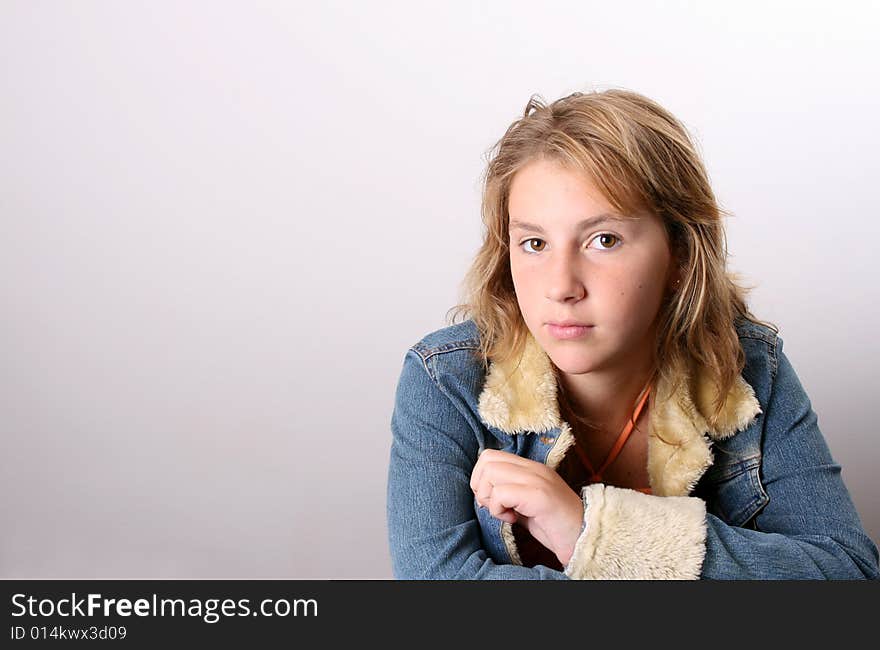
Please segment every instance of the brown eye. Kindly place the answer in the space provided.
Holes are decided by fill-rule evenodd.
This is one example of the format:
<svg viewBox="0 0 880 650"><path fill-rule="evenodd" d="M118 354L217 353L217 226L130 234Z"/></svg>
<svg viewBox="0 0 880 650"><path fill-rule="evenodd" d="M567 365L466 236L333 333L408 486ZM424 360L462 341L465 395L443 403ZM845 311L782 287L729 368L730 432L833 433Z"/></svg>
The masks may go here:
<svg viewBox="0 0 880 650"><path fill-rule="evenodd" d="M533 242L540 242L540 247L530 247L532 250L526 249L526 252L541 252L545 246L545 242L543 240L534 238L523 241L523 245L528 245Z"/></svg>
<svg viewBox="0 0 880 650"><path fill-rule="evenodd" d="M594 241L598 240L600 244L600 248L606 250L613 250L620 241L619 237L613 234L609 233L601 233L596 237Z"/></svg>

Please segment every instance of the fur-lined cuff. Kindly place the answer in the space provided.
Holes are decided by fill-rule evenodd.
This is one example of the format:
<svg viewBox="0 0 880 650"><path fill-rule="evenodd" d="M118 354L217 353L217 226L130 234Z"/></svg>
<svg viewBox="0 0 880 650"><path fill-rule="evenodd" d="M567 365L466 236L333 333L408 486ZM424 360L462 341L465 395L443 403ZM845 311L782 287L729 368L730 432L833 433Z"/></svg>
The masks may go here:
<svg viewBox="0 0 880 650"><path fill-rule="evenodd" d="M598 483L583 487L582 496L585 507L584 519L586 527L578 538L571 559L563 571L570 579L698 579L705 554L706 530L706 509L704 500L696 497L682 496L662 497Z"/></svg>

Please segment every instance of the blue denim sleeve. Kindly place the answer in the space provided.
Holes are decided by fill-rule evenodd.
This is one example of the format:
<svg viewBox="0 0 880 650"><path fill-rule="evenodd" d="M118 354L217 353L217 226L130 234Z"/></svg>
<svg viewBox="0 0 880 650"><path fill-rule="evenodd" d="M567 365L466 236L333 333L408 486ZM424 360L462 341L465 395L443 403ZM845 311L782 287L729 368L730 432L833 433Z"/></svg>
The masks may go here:
<svg viewBox="0 0 880 650"><path fill-rule="evenodd" d="M782 339L776 339L776 370L765 415L761 470L761 482L770 500L752 521L753 529L731 526L713 514L707 514L706 553L700 577L709 579L878 579L878 549L866 534L841 475L841 466L836 463L819 428L816 413L789 360L782 352Z"/></svg>
<svg viewBox="0 0 880 650"><path fill-rule="evenodd" d="M387 487L387 522L393 573L396 579L493 580L568 580L565 574L541 565L532 568L509 564L496 564L483 548L469 477L476 461L483 433L478 430L478 425L460 411L455 402L433 378L426 363L417 352L410 350L406 355L397 388L391 423L392 437Z"/></svg>

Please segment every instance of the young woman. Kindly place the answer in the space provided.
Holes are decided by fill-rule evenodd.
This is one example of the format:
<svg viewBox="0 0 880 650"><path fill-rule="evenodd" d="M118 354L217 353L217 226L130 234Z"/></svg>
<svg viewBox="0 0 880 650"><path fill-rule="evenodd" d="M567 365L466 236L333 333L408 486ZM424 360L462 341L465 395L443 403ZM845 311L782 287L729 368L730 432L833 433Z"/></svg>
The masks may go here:
<svg viewBox="0 0 880 650"><path fill-rule="evenodd" d="M657 103L631 91L575 93L546 106L534 97L497 144L485 177L483 200L484 240L467 278L468 300L455 309L467 319L427 335L408 350L395 395L387 497L389 542L395 577L426 579L792 579L880 577L877 548L867 536L805 392L783 350L777 328L755 319L746 306L744 290L727 270L723 219L697 152L683 125Z"/></svg>

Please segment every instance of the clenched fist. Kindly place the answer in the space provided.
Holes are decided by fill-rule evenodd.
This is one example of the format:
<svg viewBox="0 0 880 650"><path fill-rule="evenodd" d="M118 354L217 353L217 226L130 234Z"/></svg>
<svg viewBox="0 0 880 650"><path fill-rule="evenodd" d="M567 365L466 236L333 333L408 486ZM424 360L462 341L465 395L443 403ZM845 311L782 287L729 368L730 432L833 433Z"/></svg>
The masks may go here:
<svg viewBox="0 0 880 650"><path fill-rule="evenodd" d="M580 496L572 490L557 472L544 464L499 450L485 449L479 456L471 475L470 486L474 493L478 504L487 508L494 517L509 523L517 522L524 526L535 539L555 554L563 566L567 565L581 531L584 514L583 502Z"/></svg>

